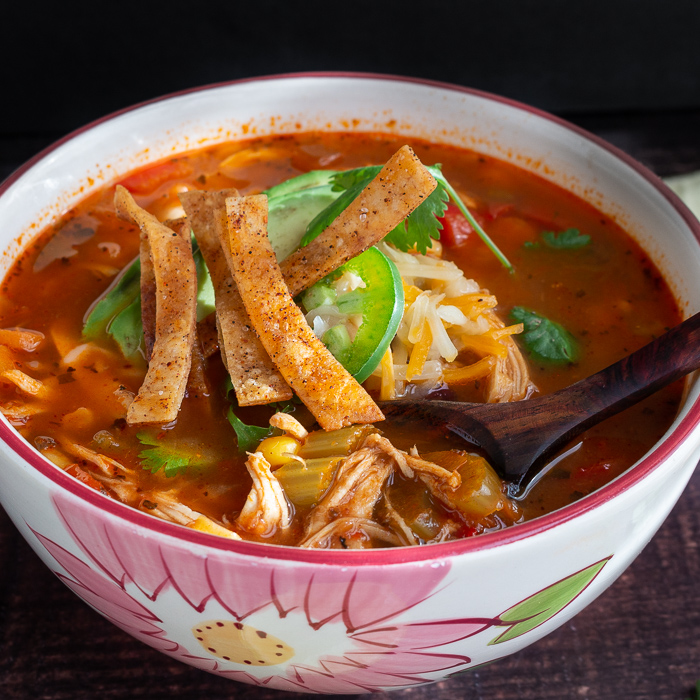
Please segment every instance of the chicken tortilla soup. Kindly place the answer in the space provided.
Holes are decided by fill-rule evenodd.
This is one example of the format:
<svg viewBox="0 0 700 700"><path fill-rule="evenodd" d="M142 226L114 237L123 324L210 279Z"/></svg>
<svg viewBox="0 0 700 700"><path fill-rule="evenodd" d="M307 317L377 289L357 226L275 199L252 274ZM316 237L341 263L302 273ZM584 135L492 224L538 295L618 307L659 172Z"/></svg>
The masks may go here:
<svg viewBox="0 0 700 700"><path fill-rule="evenodd" d="M524 495L514 499L485 457L453 435L435 427L386 419L379 403L404 398L489 402L524 401L581 380L642 346L681 321L679 309L663 277L627 231L577 197L518 167L468 150L382 134L306 133L242 140L195 151L152 165L92 194L37 237L5 277L0 307L0 408L11 424L51 462L95 490L158 518L231 539L320 548L366 548L426 544L468 537L512 526L580 499L625 471L663 435L676 414L683 386L676 384L582 434Z"/></svg>

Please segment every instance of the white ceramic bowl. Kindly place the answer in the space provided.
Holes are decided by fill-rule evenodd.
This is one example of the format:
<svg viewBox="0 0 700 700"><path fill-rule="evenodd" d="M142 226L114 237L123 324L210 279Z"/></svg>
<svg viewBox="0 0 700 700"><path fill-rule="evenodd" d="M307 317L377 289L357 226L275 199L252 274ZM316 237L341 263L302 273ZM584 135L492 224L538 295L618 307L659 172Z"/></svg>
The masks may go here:
<svg viewBox="0 0 700 700"><path fill-rule="evenodd" d="M313 551L228 541L157 520L100 495L48 463L6 423L0 424L0 491L2 504L25 538L49 567L86 602L133 636L184 662L236 680L288 690L333 693L352 693L407 686L443 678L522 649L569 619L610 585L648 542L676 502L700 456L700 387L693 383L678 419L660 443L627 473L589 497L534 521L495 534L427 547L369 551ZM454 86L382 76L323 74L273 77L204 88L150 102L89 125L53 146L16 173L0 189L0 274L6 271L19 251L51 220L90 192L138 166L187 149L267 133L293 133L312 129L380 131L414 135L472 148L516 164L576 193L632 230L670 282L687 314L700 309L700 224L657 178L611 146L553 117L513 102Z"/></svg>

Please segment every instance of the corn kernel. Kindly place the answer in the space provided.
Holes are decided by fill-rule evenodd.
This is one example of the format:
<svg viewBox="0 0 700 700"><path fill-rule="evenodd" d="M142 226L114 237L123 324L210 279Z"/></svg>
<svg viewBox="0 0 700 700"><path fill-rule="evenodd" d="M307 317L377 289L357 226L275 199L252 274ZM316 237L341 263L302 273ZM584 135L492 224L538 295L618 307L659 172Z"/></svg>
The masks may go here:
<svg viewBox="0 0 700 700"><path fill-rule="evenodd" d="M295 455L299 452L300 445L299 441L288 435L269 437L263 440L258 447L257 451L262 453L265 458L272 468L278 467L290 461L289 454Z"/></svg>

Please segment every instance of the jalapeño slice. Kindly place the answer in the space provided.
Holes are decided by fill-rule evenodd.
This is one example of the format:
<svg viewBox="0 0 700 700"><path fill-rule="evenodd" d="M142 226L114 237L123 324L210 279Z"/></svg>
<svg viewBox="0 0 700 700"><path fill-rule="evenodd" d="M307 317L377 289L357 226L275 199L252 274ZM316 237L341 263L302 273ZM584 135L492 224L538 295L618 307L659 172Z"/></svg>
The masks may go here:
<svg viewBox="0 0 700 700"><path fill-rule="evenodd" d="M404 297L401 277L394 263L376 248L372 247L346 263L333 273L316 284L302 295L302 302L307 311L315 310L322 314L324 305L331 306L347 316L361 315L362 320L353 338L345 323L341 321L323 333L322 339L333 355L359 382L364 382L379 364L396 333L403 314ZM332 284L348 271L360 278L363 284L346 293L335 293Z"/></svg>

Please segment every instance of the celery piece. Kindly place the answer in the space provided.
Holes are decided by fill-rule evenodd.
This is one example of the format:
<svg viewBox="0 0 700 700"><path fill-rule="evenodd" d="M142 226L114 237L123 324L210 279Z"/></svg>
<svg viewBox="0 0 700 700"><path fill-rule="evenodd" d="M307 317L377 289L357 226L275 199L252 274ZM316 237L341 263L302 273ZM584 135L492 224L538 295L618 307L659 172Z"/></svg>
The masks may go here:
<svg viewBox="0 0 700 700"><path fill-rule="evenodd" d="M290 501L297 506L311 506L318 502L331 484L339 463L344 458L341 454L333 456L311 459L307 459L305 464L296 460L290 461L275 471L275 475L280 483Z"/></svg>
<svg viewBox="0 0 700 700"><path fill-rule="evenodd" d="M305 459L309 459L339 455L347 455L358 448L367 436L378 431L374 426L367 424L351 426L333 431L314 431L307 436L299 451L299 456Z"/></svg>
<svg viewBox="0 0 700 700"><path fill-rule="evenodd" d="M334 289L327 284L322 283L318 283L307 289L303 294L301 298L303 305L307 312L322 306L331 305L335 304L337 295Z"/></svg>
<svg viewBox="0 0 700 700"><path fill-rule="evenodd" d="M485 459L477 455L452 451L432 453L421 455L423 459L433 462L450 470L457 469L462 479L460 487L455 491L443 491L447 499L448 505L458 510L467 518L474 521L479 521L506 507L506 496L504 495L502 481Z"/></svg>
<svg viewBox="0 0 700 700"><path fill-rule="evenodd" d="M392 506L402 518L415 535L425 542L431 541L439 535L441 526L438 515L427 490L416 485L410 492L403 494L395 500L392 497Z"/></svg>
<svg viewBox="0 0 700 700"><path fill-rule="evenodd" d="M355 314L363 312L364 300L364 290L361 288L338 296L336 304L340 311L345 314Z"/></svg>
<svg viewBox="0 0 700 700"><path fill-rule="evenodd" d="M323 334L322 341L334 357L342 363L342 359L344 355L350 347L352 343L349 333L346 327L342 323L334 326L329 329Z"/></svg>

